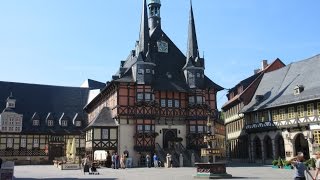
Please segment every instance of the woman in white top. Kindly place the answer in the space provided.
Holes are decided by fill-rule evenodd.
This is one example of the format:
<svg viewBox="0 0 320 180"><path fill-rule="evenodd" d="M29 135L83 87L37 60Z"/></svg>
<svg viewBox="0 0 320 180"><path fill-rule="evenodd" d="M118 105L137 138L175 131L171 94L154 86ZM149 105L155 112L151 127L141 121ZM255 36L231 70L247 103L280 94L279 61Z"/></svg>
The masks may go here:
<svg viewBox="0 0 320 180"><path fill-rule="evenodd" d="M320 172L320 151L317 151L316 154L316 160L317 158L316 163L316 169L314 179L315 180L319 179L318 178L318 176Z"/></svg>

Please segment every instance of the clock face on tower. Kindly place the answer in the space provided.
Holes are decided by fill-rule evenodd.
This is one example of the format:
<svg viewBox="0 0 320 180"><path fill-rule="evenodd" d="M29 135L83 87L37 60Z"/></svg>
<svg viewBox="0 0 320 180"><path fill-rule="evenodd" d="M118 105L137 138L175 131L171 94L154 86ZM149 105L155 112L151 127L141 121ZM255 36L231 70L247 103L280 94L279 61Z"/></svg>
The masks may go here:
<svg viewBox="0 0 320 180"><path fill-rule="evenodd" d="M167 53L168 53L168 43L164 41L158 41L157 44L158 48L158 52Z"/></svg>

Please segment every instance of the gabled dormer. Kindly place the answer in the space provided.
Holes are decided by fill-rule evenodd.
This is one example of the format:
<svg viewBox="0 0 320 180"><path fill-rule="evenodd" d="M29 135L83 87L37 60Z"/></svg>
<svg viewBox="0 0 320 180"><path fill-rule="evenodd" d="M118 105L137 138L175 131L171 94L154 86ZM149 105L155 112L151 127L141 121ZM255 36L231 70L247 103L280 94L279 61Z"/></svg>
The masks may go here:
<svg viewBox="0 0 320 180"><path fill-rule="evenodd" d="M75 115L76 116L74 116L72 121L74 126L78 127L82 127L82 123L83 121L81 117L81 114L80 116L77 112Z"/></svg>
<svg viewBox="0 0 320 180"><path fill-rule="evenodd" d="M32 126L40 126L40 117L37 112L35 112L32 117L31 119L32 123Z"/></svg>
<svg viewBox="0 0 320 180"><path fill-rule="evenodd" d="M69 119L70 118L66 115L64 114L66 113L62 113L61 117L59 119L59 125L62 127L68 127Z"/></svg>
<svg viewBox="0 0 320 180"><path fill-rule="evenodd" d="M54 125L54 118L51 112L49 112L46 118L46 123L48 127L53 127Z"/></svg>
<svg viewBox="0 0 320 180"><path fill-rule="evenodd" d="M11 94L10 95L7 99L6 108L15 109L16 105L16 100L13 95L11 91Z"/></svg>

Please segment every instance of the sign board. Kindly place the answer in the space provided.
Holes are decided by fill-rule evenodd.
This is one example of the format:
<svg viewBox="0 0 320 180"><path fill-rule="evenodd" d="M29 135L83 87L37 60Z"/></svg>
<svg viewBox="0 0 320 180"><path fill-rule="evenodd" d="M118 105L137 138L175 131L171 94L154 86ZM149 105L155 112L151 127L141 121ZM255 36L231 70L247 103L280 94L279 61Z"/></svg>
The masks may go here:
<svg viewBox="0 0 320 180"><path fill-rule="evenodd" d="M215 135L207 135L205 136L204 137L204 142L212 142L212 141L216 140Z"/></svg>
<svg viewBox="0 0 320 180"><path fill-rule="evenodd" d="M78 164L63 164L58 167L62 170L79 170L80 169L80 165Z"/></svg>
<svg viewBox="0 0 320 180"><path fill-rule="evenodd" d="M220 149L214 148L202 148L201 151L201 156L210 156L221 155L221 153L222 153Z"/></svg>

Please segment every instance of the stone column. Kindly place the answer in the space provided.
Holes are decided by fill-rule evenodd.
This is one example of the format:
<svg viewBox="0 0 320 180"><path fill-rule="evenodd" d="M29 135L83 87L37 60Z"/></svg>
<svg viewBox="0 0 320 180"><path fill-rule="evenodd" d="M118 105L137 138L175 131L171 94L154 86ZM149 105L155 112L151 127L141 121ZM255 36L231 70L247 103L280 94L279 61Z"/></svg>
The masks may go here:
<svg viewBox="0 0 320 180"><path fill-rule="evenodd" d="M265 145L263 140L261 140L261 146L262 160L262 164L264 164L266 159L266 154L264 153L266 153L265 149Z"/></svg>
<svg viewBox="0 0 320 180"><path fill-rule="evenodd" d="M273 159L275 159L277 155L276 148L275 139L272 139L272 147L273 155Z"/></svg>
<svg viewBox="0 0 320 180"><path fill-rule="evenodd" d="M255 161L254 152L254 143L255 142L251 141L249 143L249 156L250 162L254 162Z"/></svg>
<svg viewBox="0 0 320 180"><path fill-rule="evenodd" d="M179 159L179 166L182 167L183 167L183 156L184 155L180 154Z"/></svg>
<svg viewBox="0 0 320 180"><path fill-rule="evenodd" d="M191 166L194 167L195 165L195 156L193 152L191 155Z"/></svg>

